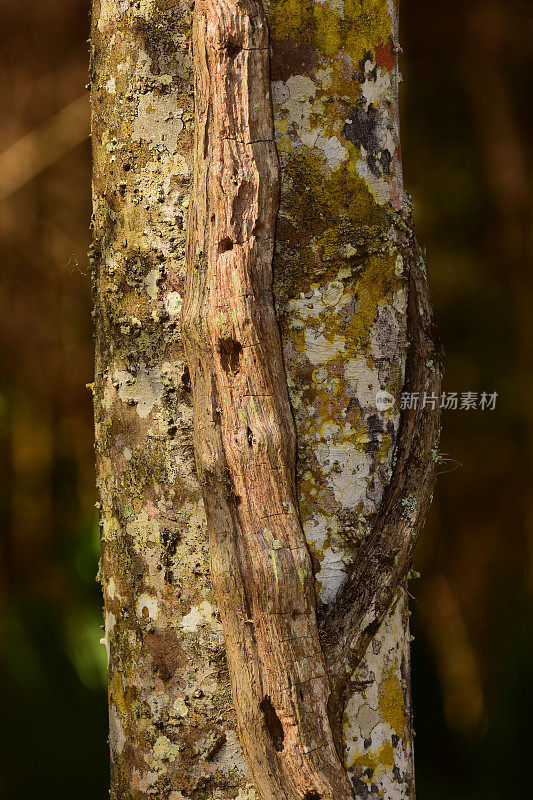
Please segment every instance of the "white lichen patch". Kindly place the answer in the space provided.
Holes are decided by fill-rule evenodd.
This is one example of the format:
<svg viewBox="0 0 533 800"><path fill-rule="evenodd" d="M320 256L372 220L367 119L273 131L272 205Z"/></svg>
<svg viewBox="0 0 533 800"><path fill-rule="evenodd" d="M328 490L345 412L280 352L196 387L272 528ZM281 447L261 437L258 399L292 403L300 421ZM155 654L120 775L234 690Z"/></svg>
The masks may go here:
<svg viewBox="0 0 533 800"><path fill-rule="evenodd" d="M147 505L136 515L134 519L127 523L126 528L126 532L132 539L135 550L140 555L146 555L146 551L151 548L160 544L160 525L157 517L157 513L151 505Z"/></svg>
<svg viewBox="0 0 533 800"><path fill-rule="evenodd" d="M208 626L214 631L218 632L222 630L222 626L215 615L215 608L207 601L203 601L198 606L194 606L188 614L183 617L178 626L186 632L193 633L200 627Z"/></svg>
<svg viewBox="0 0 533 800"><path fill-rule="evenodd" d="M392 85L390 73L386 70L377 67L372 59L367 59L364 66L365 74L365 79L361 86L361 92L366 101L368 107L370 105L376 106L380 104L390 104L392 101Z"/></svg>
<svg viewBox="0 0 533 800"><path fill-rule="evenodd" d="M113 612L105 611L105 631L107 636L112 632L115 626L116 622L116 617Z"/></svg>
<svg viewBox="0 0 533 800"><path fill-rule="evenodd" d="M343 280L337 278L324 285L313 284L309 292L300 294L298 298L291 299L288 304L288 310L290 314L290 326L298 329L303 329L307 323L320 320L324 314L339 310L351 300L349 294L345 293Z"/></svg>
<svg viewBox="0 0 533 800"><path fill-rule="evenodd" d="M240 776L247 778L249 775L249 771L242 747L234 730L227 730L225 733L226 738L224 744L214 757L212 762L214 767L225 775L230 775L235 772Z"/></svg>
<svg viewBox="0 0 533 800"><path fill-rule="evenodd" d="M167 295L165 299L165 306L168 312L172 316L176 316L180 313L183 303L183 299L180 293L175 291L170 291Z"/></svg>
<svg viewBox="0 0 533 800"><path fill-rule="evenodd" d="M136 406L139 417L146 418L154 406L160 403L163 395L163 385L160 370L156 367L149 367L141 360L136 376L124 370L115 370L114 379L120 399L124 402Z"/></svg>
<svg viewBox="0 0 533 800"><path fill-rule="evenodd" d="M381 389L378 370L368 366L368 362L365 356L360 355L353 359L349 359L345 364L344 369L344 373L347 384L349 395L356 398L362 408L376 410L376 395Z"/></svg>
<svg viewBox="0 0 533 800"><path fill-rule="evenodd" d="M338 135L327 135L317 126L316 119L324 116L324 104L317 94L320 89L329 87L331 80L331 73L326 69L319 72L314 80L304 75L293 75L285 81L276 81L272 83L273 102L276 109L276 122L278 146L283 151L299 143L320 151L329 169L336 170L348 157L348 151ZM318 81L318 74L323 79Z"/></svg>
<svg viewBox="0 0 533 800"><path fill-rule="evenodd" d="M333 336L327 337L322 333L316 331L309 326L305 331L305 354L309 361L315 365L324 364L337 356L344 351L346 344L344 339L334 334Z"/></svg>
<svg viewBox="0 0 533 800"><path fill-rule="evenodd" d="M333 603L346 577L346 571L343 559L343 552L339 550L335 550L331 548L324 548L323 555L320 565L320 570L316 575L316 579L320 586L320 590L319 594L321 601L325 604Z"/></svg>
<svg viewBox="0 0 533 800"><path fill-rule="evenodd" d="M144 593L138 598L136 606L138 616L142 618L146 615L153 621L157 621L159 614L158 599L145 593Z"/></svg>
<svg viewBox="0 0 533 800"><path fill-rule="evenodd" d="M189 709L184 699L182 698L177 698L172 705L172 711L173 715L179 718L183 718L187 716L189 712Z"/></svg>
<svg viewBox="0 0 533 800"><path fill-rule="evenodd" d="M121 753L125 743L126 739L116 708L113 704L110 704L109 711L109 738L111 753L113 756Z"/></svg>
<svg viewBox="0 0 533 800"><path fill-rule="evenodd" d="M199 626L204 626L206 623L204 616L196 605L187 615L186 614L178 625L181 629L189 633L195 633Z"/></svg>
<svg viewBox="0 0 533 800"><path fill-rule="evenodd" d="M315 138L313 146L324 153L327 165L330 169L334 170L338 168L343 162L347 160L348 154L347 148L343 145L337 136L325 137L319 133Z"/></svg>
<svg viewBox="0 0 533 800"><path fill-rule="evenodd" d="M133 126L132 138L138 141L143 140L147 142L150 149L157 147L163 148L173 155L177 153L179 142L179 137L184 127L183 118L183 109L179 108L177 94L173 92L164 95L149 92L140 96L137 113Z"/></svg>
<svg viewBox="0 0 533 800"><path fill-rule="evenodd" d="M157 283L160 277L160 270L157 268L149 271L144 280L144 283L148 296L153 300L157 299L158 293L158 288Z"/></svg>
<svg viewBox="0 0 533 800"><path fill-rule="evenodd" d="M107 595L110 600L114 600L115 598L116 589L116 585L114 577L111 577L107 585L106 589Z"/></svg>

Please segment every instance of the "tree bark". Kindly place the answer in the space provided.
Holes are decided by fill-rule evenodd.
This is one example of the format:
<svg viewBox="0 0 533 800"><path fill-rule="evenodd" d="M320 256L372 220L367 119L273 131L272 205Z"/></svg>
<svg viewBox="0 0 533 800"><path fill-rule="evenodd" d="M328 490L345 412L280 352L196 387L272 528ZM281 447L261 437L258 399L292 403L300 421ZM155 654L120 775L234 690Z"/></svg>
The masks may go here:
<svg viewBox="0 0 533 800"><path fill-rule="evenodd" d="M92 42L95 306L97 338L95 402L97 468L102 520L102 566L109 675L112 798L184 797L293 798L366 797L374 792L392 799L414 797L406 584L413 548L431 495L438 434L438 411L426 406L399 415L401 390L439 395L440 367L422 259L413 234L409 201L402 186L397 113L397 4L378 0L358 4L304 0L202 0L196 4L193 36L188 4L181 0L94 0ZM270 105L267 22L270 29L273 118ZM380 391L390 407L375 406Z"/></svg>

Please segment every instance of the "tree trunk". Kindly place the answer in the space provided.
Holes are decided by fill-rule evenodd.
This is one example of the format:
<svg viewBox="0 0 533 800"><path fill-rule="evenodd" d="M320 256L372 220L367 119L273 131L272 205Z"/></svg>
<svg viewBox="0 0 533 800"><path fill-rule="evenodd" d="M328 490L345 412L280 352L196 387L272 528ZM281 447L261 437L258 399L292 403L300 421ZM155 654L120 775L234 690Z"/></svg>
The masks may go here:
<svg viewBox="0 0 533 800"><path fill-rule="evenodd" d="M104 592L113 798L244 798L317 800L374 794L395 800L414 797L406 583L413 549L431 494L438 439L438 412L430 403L399 413L401 391L439 395L440 367L421 257L413 235L409 200L402 186L398 127L397 2L317 0L198 0L192 14L186 0L94 0L91 67L94 170L94 239L96 339L95 425L102 526L101 576Z"/></svg>

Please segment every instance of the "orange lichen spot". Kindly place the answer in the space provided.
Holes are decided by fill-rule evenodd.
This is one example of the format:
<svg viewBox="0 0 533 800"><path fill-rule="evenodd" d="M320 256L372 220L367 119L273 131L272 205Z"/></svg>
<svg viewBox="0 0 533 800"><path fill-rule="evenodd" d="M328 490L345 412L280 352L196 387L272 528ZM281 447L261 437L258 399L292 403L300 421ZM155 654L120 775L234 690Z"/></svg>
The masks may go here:
<svg viewBox="0 0 533 800"><path fill-rule="evenodd" d="M386 44L379 45L376 51L376 62L379 67L390 71L394 66L396 62L396 55L392 41L390 38Z"/></svg>

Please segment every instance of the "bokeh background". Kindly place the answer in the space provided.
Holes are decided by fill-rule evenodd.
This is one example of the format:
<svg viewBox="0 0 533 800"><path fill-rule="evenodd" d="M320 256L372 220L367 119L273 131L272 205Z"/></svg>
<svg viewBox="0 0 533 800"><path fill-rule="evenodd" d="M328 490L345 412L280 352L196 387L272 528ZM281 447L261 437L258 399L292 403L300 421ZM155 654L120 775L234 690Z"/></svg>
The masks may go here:
<svg viewBox="0 0 533 800"><path fill-rule="evenodd" d="M412 584L414 687L418 800L495 800L532 793L528 732L533 714L532 674L533 498L530 481L533 452L533 295L532 158L533 12L530 0L402 0L403 73L402 135L407 184L415 203L419 236L427 249L433 296L441 337L447 352L445 390L499 392L495 411L445 411L440 472L434 505L416 560L422 579ZM1 518L0 635L1 730L0 796L8 798L105 798L108 792L104 647L100 647L101 601L95 578L99 552L94 489L91 401L85 386L93 377L90 284L88 273L90 157L87 133L87 49L89 0L2 0L0 11L0 321L2 363L0 382L0 510Z"/></svg>

